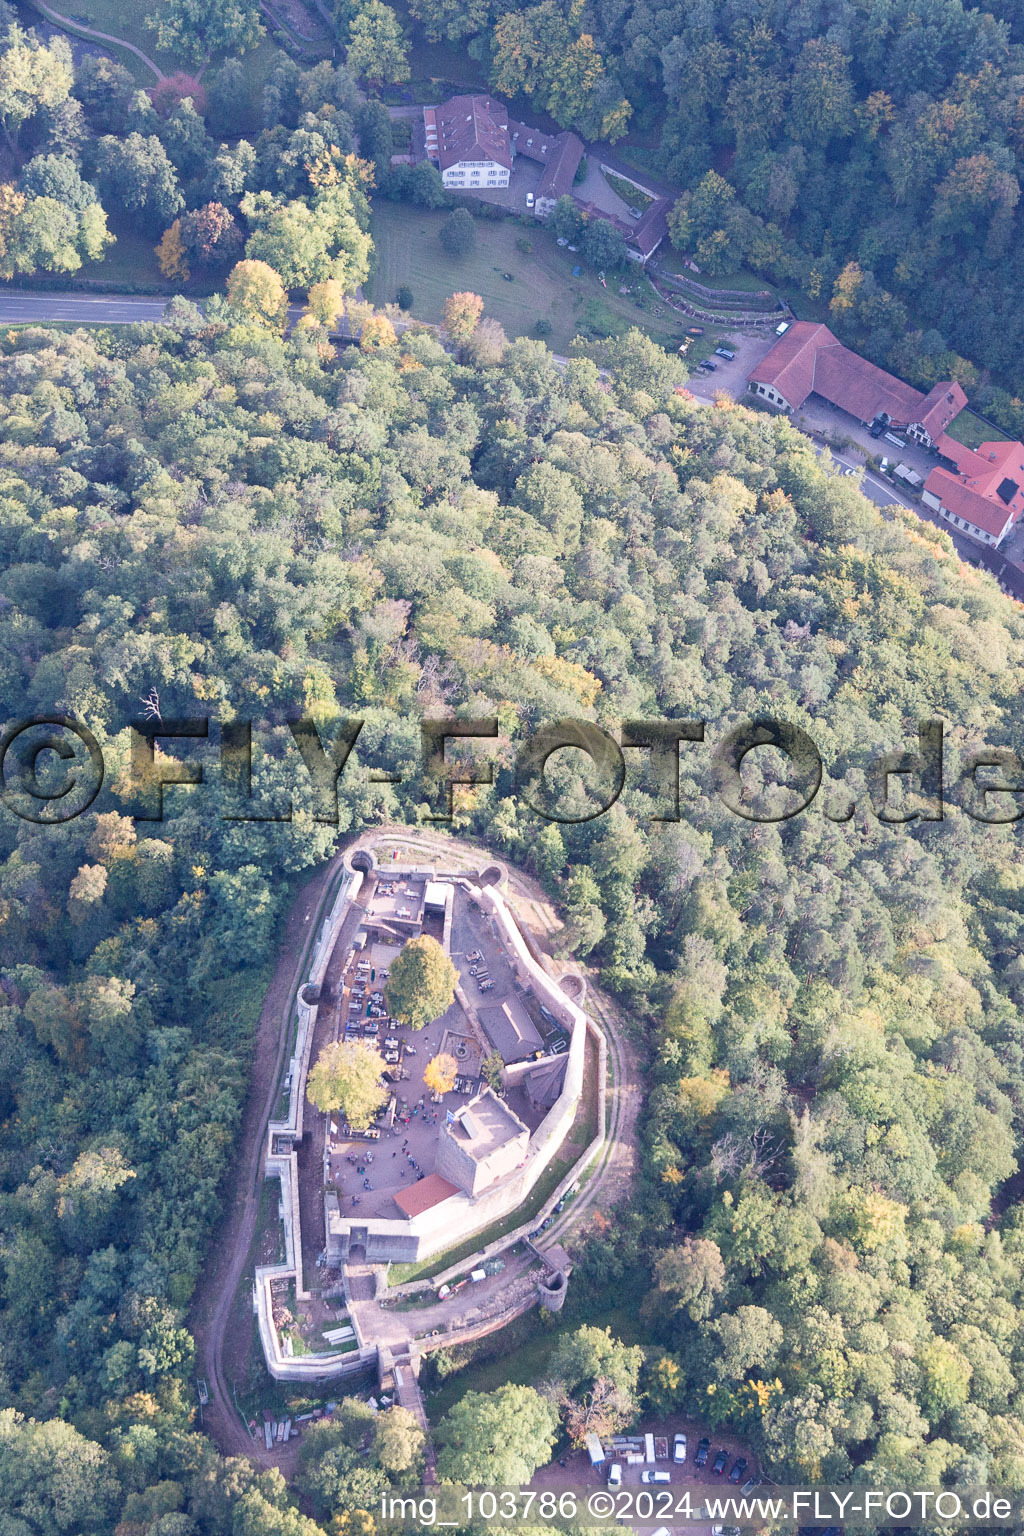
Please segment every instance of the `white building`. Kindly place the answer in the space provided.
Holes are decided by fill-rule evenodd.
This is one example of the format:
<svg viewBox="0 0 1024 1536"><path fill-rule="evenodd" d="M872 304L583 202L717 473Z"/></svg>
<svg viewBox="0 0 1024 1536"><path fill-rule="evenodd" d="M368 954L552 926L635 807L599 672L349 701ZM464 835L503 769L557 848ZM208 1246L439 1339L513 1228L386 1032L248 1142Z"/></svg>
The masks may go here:
<svg viewBox="0 0 1024 1536"><path fill-rule="evenodd" d="M444 185L452 189L478 190L505 187L509 184L513 154L510 141L507 109L486 96L456 96L441 106L424 108L425 143L427 156L438 166Z"/></svg>

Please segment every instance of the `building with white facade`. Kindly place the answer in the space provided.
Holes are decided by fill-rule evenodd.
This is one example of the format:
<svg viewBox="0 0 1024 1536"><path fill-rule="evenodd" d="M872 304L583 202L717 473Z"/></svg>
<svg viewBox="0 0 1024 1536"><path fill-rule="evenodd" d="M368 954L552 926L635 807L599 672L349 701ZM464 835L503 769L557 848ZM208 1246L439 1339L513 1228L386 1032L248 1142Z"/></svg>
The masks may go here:
<svg viewBox="0 0 1024 1536"><path fill-rule="evenodd" d="M928 475L922 495L922 500L955 528L982 544L998 547L1024 511L1024 445L1015 441L984 442L974 451L943 434L937 445L939 453L950 462L952 467L937 467Z"/></svg>
<svg viewBox="0 0 1024 1536"><path fill-rule="evenodd" d="M444 186L456 190L483 190L508 186L513 159L507 109L489 97L464 95L452 98L442 106L424 107L425 146L428 158L437 164Z"/></svg>

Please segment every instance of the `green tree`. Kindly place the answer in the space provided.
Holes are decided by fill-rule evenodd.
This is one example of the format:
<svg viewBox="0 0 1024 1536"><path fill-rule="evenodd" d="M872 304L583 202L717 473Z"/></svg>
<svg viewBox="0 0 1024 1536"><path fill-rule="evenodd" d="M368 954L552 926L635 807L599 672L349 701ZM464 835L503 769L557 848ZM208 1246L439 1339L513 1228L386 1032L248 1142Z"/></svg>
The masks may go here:
<svg viewBox="0 0 1024 1536"><path fill-rule="evenodd" d="M556 202L548 218L548 223L556 237L574 244L579 242L584 226L584 216L570 195L564 193Z"/></svg>
<svg viewBox="0 0 1024 1536"><path fill-rule="evenodd" d="M0 54L0 122L10 145L14 145L24 122L42 109L59 106L68 96L73 84L73 65L70 46L66 38L57 35L48 45L41 44L33 33L27 33L15 24L7 28Z"/></svg>
<svg viewBox="0 0 1024 1536"><path fill-rule="evenodd" d="M363 1130L369 1126L378 1110L387 1098L387 1090L381 1080L384 1064L379 1052L369 1041L331 1043L324 1047L307 1076L307 1095L311 1102L325 1113L340 1110L354 1130Z"/></svg>
<svg viewBox="0 0 1024 1536"><path fill-rule="evenodd" d="M558 1421L554 1408L532 1387L508 1384L490 1393L468 1392L438 1424L437 1472L442 1482L523 1486L529 1482L537 1468L550 1458Z"/></svg>
<svg viewBox="0 0 1024 1536"><path fill-rule="evenodd" d="M454 210L440 227L439 238L443 249L448 256L456 260L463 260L476 249L476 229L471 214L465 209L460 208Z"/></svg>
<svg viewBox="0 0 1024 1536"><path fill-rule="evenodd" d="M311 201L300 200L284 201L267 192L247 194L240 205L251 230L245 249L247 259L265 262L278 272L286 288L306 287L332 279L341 283L345 293L352 293L368 275L371 238L360 226L349 184L343 182L323 188Z"/></svg>
<svg viewBox="0 0 1024 1536"><path fill-rule="evenodd" d="M227 279L227 296L229 302L246 320L278 330L283 329L287 310L287 297L279 274L264 261L246 260L236 264Z"/></svg>
<svg viewBox="0 0 1024 1536"><path fill-rule="evenodd" d="M598 269L615 270L624 265L626 260L626 249L622 234L607 219L589 218L585 224L580 241L581 252L589 263Z"/></svg>
<svg viewBox="0 0 1024 1536"><path fill-rule="evenodd" d="M119 206L140 215L147 229L164 228L183 206L184 202L175 171L158 137L132 132L122 139L107 134L97 141L94 152L97 179L101 196L108 206Z"/></svg>
<svg viewBox="0 0 1024 1536"><path fill-rule="evenodd" d="M677 1309L685 1308L691 1317L698 1321L709 1316L714 1308L716 1298L725 1283L726 1271L721 1252L716 1243L706 1238L687 1237L683 1241L664 1250L656 1262L657 1291Z"/></svg>
<svg viewBox="0 0 1024 1536"><path fill-rule="evenodd" d="M454 999L457 973L450 959L438 942L427 934L407 942L391 966L389 978L385 986L385 995L388 1007L392 1014L413 1029L419 1029L436 1019L450 1007Z"/></svg>
<svg viewBox="0 0 1024 1536"><path fill-rule="evenodd" d="M147 18L146 25L156 33L157 46L166 52L178 55L196 63L205 62L218 54L241 55L255 47L265 34L258 5L252 0L159 0L159 8Z"/></svg>
<svg viewBox="0 0 1024 1536"><path fill-rule="evenodd" d="M111 1520L115 1518L120 1489L109 1453L58 1419L41 1424L11 1409L0 1410L0 1510L11 1533L37 1533L41 1536L60 1536L72 1530L86 1536L98 1536L111 1529Z"/></svg>
<svg viewBox="0 0 1024 1536"><path fill-rule="evenodd" d="M384 1470L391 1475L407 1473L414 1467L422 1453L425 1441L424 1433L413 1413L407 1409L396 1405L377 1416L374 1426L374 1456Z"/></svg>
<svg viewBox="0 0 1024 1536"><path fill-rule="evenodd" d="M380 0L362 0L349 26L349 39L346 59L348 68L354 76L365 79L373 86L399 83L409 79L408 48L397 13Z"/></svg>

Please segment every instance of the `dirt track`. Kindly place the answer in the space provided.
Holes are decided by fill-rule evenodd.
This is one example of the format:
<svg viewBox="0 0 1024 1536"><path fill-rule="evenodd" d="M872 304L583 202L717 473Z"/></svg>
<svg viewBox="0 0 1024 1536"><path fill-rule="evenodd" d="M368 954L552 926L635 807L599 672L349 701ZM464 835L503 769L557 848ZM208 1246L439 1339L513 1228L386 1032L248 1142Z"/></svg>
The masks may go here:
<svg viewBox="0 0 1024 1536"><path fill-rule="evenodd" d="M240 1155L232 1187L226 1193L225 1216L193 1304L190 1323L197 1345L197 1370L206 1377L211 1399L205 1414L205 1428L225 1454L253 1456L261 1462L271 1462L262 1443L253 1443L233 1404L231 1375L225 1370L225 1340L233 1302L246 1265L258 1213L266 1125L276 1100L296 992L305 976L306 942L324 895L342 856L337 854L300 888L284 926L278 962L263 1004L255 1038L251 1081L239 1142Z"/></svg>

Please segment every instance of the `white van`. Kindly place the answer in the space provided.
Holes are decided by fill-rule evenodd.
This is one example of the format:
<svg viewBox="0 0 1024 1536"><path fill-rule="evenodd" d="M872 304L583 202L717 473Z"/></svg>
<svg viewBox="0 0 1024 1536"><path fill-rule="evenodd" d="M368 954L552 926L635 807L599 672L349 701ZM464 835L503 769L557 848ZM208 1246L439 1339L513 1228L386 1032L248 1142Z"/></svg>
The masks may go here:
<svg viewBox="0 0 1024 1536"><path fill-rule="evenodd" d="M609 1468L607 1483L610 1488L617 1488L622 1485L623 1471L621 1464L614 1461Z"/></svg>
<svg viewBox="0 0 1024 1536"><path fill-rule="evenodd" d="M644 1484L669 1484L671 1480L671 1474L666 1470L656 1470L646 1469L641 1472L641 1482Z"/></svg>

